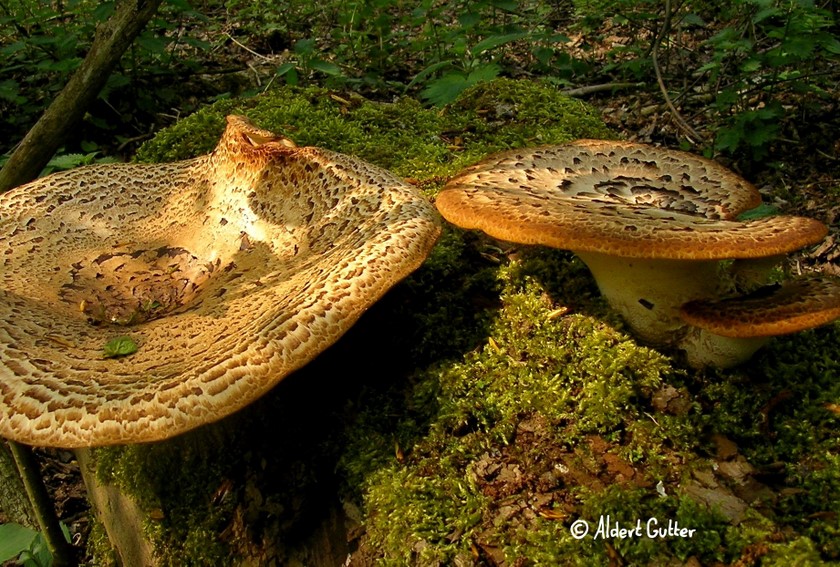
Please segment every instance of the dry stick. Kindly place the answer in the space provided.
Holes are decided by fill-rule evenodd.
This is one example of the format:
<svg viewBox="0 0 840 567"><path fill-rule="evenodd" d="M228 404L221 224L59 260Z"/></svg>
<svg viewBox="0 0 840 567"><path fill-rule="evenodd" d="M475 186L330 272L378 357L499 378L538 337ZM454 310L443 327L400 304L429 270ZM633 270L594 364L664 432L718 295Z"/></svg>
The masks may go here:
<svg viewBox="0 0 840 567"><path fill-rule="evenodd" d="M263 60L269 61L272 59L269 57L267 57L249 48L245 45L236 40L233 36L228 33L223 34L235 44L249 53Z"/></svg>
<svg viewBox="0 0 840 567"><path fill-rule="evenodd" d="M27 494L34 510L35 518L48 547L53 555L53 566L58 567L68 566L76 563L71 546L66 540L60 526L51 501L43 482L38 464L30 447L12 441L8 441L9 448L15 461Z"/></svg>
<svg viewBox="0 0 840 567"><path fill-rule="evenodd" d="M628 82L615 82L610 83L591 85L568 89L561 91L561 94L573 97L587 96L587 95L605 91L610 91L618 89L637 88L641 88L645 86L645 83L641 82L632 83Z"/></svg>
<svg viewBox="0 0 840 567"><path fill-rule="evenodd" d="M658 46L660 39L666 36L670 28L671 12L670 0L666 0L665 7L665 14L661 33L655 38L651 54L652 61L658 84L676 125L686 134L693 143L702 140L702 136L693 129L684 119L673 103L669 95L666 87L664 83L658 61Z"/></svg>
<svg viewBox="0 0 840 567"><path fill-rule="evenodd" d="M163 0L122 0L116 4L114 15L98 27L88 54L66 85L29 132L0 171L0 193L34 179L73 130L74 126L80 121L89 105L96 97L105 83L113 68L119 61L123 53L157 10Z"/></svg>

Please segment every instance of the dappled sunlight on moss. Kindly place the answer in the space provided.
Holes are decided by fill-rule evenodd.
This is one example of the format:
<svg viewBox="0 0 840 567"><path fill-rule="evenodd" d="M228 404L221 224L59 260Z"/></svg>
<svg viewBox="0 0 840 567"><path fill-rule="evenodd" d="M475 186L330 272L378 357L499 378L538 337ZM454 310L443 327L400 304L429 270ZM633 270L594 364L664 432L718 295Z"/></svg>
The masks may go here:
<svg viewBox="0 0 840 567"><path fill-rule="evenodd" d="M598 298L588 273L569 254L508 248L498 265L488 262L484 282L498 290L500 304L488 307L485 339L462 356L449 358L412 377L416 404L430 409L401 459L383 458L366 477L364 497L368 512L367 537L386 556L413 564L429 561L454 562L472 553L513 562L527 558L526 564L567 564L573 556L583 565L609 564L611 551L601 542L571 538L568 525L578 517L593 522L608 514L624 523L653 517L696 530L693 538L635 538L608 542L619 556L633 564L684 562L693 557L704 564L764 556L809 557L813 551L835 557L836 517L826 511L838 509L837 416L825 407L838 398L835 367L829 356L805 356L806 351L832 353L835 331L824 329L774 341L752 364L732 371L690 371L657 351L637 344ZM725 476L740 467L752 470L740 452L756 465L798 458L779 486L756 470L756 480ZM437 500L426 485L459 487L459 502L470 502L468 515L459 515L445 494ZM481 238L458 244L455 231L449 244L460 252L450 260L463 261L470 249L487 249ZM421 534L411 529L417 509L443 521ZM793 526L809 536L816 548L800 543L779 547ZM744 506L737 521L719 512L717 506ZM809 400L804 404L786 404L788 389ZM370 434L362 425L355 437L365 438ZM719 448L731 437L734 449ZM794 386L792 373L802 373Z"/></svg>

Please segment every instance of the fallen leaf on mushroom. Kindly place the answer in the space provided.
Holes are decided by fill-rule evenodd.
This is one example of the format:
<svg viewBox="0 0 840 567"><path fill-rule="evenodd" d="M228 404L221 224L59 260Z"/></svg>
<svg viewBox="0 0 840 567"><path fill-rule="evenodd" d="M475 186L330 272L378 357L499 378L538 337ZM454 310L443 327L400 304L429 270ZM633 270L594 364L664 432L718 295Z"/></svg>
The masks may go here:
<svg viewBox="0 0 840 567"><path fill-rule="evenodd" d="M383 293L422 264L440 232L439 220L433 206L414 189L390 173L351 156L313 147L295 147L292 142L234 116L212 154L169 164L108 164L90 166L42 178L0 196L0 238L3 252L0 279L0 435L27 444L73 447L160 440L221 418L249 404L337 340Z"/></svg>
<svg viewBox="0 0 840 567"><path fill-rule="evenodd" d="M713 161L686 153L626 142L581 139L570 144L509 151L494 155L454 176L437 197L437 208L450 223L468 229L479 229L497 239L571 250L588 266L606 300L618 311L639 338L651 344L682 349L691 365L728 367L745 361L772 336L824 324L839 316L840 283L829 279L797 284L773 295L773 307L739 296L757 293L783 255L822 241L828 229L815 219L778 215L739 221L739 216L761 205L760 194L751 184ZM739 333L720 334L713 315L719 308L729 310L728 320L749 315L752 325L741 325ZM768 323L789 316L798 319L798 324Z"/></svg>

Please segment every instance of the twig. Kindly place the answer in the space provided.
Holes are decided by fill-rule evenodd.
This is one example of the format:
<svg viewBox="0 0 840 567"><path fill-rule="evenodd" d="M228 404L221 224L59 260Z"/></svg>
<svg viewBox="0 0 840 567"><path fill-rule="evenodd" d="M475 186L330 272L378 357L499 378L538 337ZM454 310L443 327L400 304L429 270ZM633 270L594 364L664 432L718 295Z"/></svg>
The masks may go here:
<svg viewBox="0 0 840 567"><path fill-rule="evenodd" d="M8 445L16 464L34 512L36 520L48 547L52 553L54 566L66 566L75 564L72 550L65 538L46 489L36 460L31 448L8 439Z"/></svg>
<svg viewBox="0 0 840 567"><path fill-rule="evenodd" d="M669 95L663 80L661 70L658 63L658 46L660 39L665 37L669 31L671 18L671 7L670 0L666 0L665 5L665 14L661 33L655 38L653 47L651 51L651 57L658 84L676 125L686 134L693 143L703 139L684 119L673 103Z"/></svg>
<svg viewBox="0 0 840 567"><path fill-rule="evenodd" d="M238 46L253 55L269 62L270 58L259 53L254 51L238 41L229 33L225 32L225 36Z"/></svg>
<svg viewBox="0 0 840 567"><path fill-rule="evenodd" d="M151 137L153 132L148 132L150 133L141 134L137 136L127 139L123 140L121 144L117 148L117 152L121 152L129 145L136 142L142 141Z"/></svg>
<svg viewBox="0 0 840 567"><path fill-rule="evenodd" d="M817 150L815 151L824 157L832 161L840 161L840 158L835 157L828 154L824 152L819 149L815 149Z"/></svg>
<svg viewBox="0 0 840 567"><path fill-rule="evenodd" d="M614 82L610 83L591 85L568 89L561 91L561 94L572 97L580 97L604 91L610 91L618 89L637 88L641 88L645 86L645 83L641 82L632 83L628 82Z"/></svg>

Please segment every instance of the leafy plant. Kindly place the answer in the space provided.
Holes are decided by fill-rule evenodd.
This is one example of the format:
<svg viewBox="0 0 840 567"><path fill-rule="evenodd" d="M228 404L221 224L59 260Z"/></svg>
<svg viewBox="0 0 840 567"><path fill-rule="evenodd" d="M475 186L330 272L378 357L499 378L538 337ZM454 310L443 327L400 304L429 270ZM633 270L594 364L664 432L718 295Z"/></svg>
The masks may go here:
<svg viewBox="0 0 840 567"><path fill-rule="evenodd" d="M10 523L0 525L0 564L16 559L24 567L52 567L53 557L41 533L20 524ZM61 528L67 541L70 542L70 534L67 526L62 523Z"/></svg>
<svg viewBox="0 0 840 567"><path fill-rule="evenodd" d="M837 37L835 15L809 0L739 0L731 4L731 24L710 38L707 43L712 50L712 60L698 69L708 74L712 90L716 92L715 107L724 119L715 141L715 149L729 152L746 151L755 159L763 158L770 144L782 135L781 125L789 112L783 105L789 97L797 95L828 96L825 86L837 78L835 73L825 73L825 64L840 55L840 42Z"/></svg>
<svg viewBox="0 0 840 567"><path fill-rule="evenodd" d="M275 75L285 79L286 84L294 86L299 84L301 75L311 74L312 72L317 71L332 77L338 77L342 76L342 71L339 66L320 57L316 49L316 40L309 38L297 41L294 47L295 60L284 63L276 70Z"/></svg>

